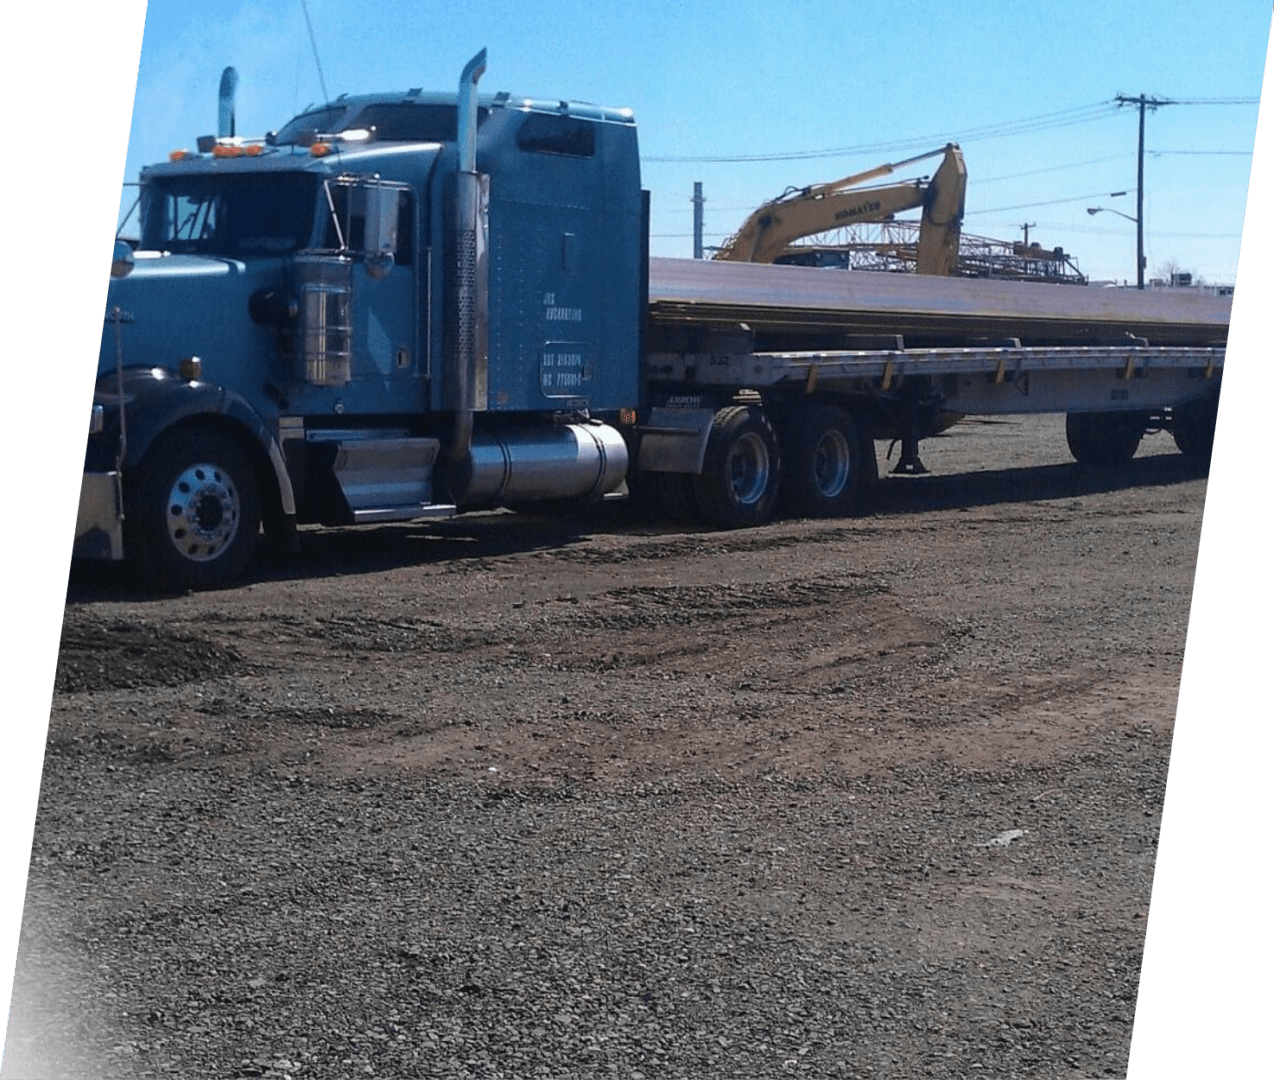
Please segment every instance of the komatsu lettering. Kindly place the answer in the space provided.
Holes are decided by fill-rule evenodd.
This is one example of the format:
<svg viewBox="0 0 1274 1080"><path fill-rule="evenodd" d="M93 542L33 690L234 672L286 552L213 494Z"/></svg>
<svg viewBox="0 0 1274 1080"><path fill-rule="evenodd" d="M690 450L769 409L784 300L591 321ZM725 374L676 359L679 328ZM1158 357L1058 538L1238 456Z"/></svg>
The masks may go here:
<svg viewBox="0 0 1274 1080"><path fill-rule="evenodd" d="M868 201L853 207L838 211L835 215L836 220L843 220L862 216L868 214L874 213L882 208L880 201Z"/></svg>

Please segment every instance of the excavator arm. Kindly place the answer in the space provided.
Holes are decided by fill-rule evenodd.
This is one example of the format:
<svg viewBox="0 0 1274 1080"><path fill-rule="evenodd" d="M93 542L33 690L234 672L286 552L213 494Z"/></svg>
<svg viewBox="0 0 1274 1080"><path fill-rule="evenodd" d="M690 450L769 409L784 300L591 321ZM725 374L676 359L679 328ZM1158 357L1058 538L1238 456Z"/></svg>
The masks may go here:
<svg viewBox="0 0 1274 1080"><path fill-rule="evenodd" d="M887 221L898 213L918 207L923 207L917 268L919 273L950 274L956 266L967 176L962 153L956 144L948 144L946 148L827 183L789 192L761 206L715 254L717 260L772 263L794 240L854 223ZM931 180L872 187L859 186L891 173L899 167L942 153L944 159Z"/></svg>

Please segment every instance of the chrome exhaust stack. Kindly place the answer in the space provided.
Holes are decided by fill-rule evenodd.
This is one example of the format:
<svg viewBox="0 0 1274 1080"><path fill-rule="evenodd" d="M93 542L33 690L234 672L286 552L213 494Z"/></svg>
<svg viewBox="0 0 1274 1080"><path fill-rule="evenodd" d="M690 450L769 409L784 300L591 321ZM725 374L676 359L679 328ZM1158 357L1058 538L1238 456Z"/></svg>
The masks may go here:
<svg viewBox="0 0 1274 1080"><path fill-rule="evenodd" d="M236 136L235 121L235 106L238 76L235 67L226 67L222 74L219 86L218 109L218 137L223 138Z"/></svg>
<svg viewBox="0 0 1274 1080"><path fill-rule="evenodd" d="M487 355L487 203L490 179L476 171L476 142L478 118L477 82L486 69L485 48L467 63L459 82L457 136L458 158L453 225L455 252L454 276L450 307L453 330L443 388L443 406L454 413L454 427L445 455L452 468L457 497L467 487L472 473L471 454L475 410L485 407L485 379Z"/></svg>
<svg viewBox="0 0 1274 1080"><path fill-rule="evenodd" d="M448 341L441 396L443 408L453 414L453 427L439 464L452 501L462 510L554 499L593 499L618 489L627 473L628 453L622 435L609 425L597 423L548 423L536 426L496 429L475 434L475 413L487 410L488 323L488 229L489 177L476 171L476 145L478 121L477 82L486 69L485 48L466 65L459 83L457 133L457 168L448 242L453 254L453 279L448 292Z"/></svg>

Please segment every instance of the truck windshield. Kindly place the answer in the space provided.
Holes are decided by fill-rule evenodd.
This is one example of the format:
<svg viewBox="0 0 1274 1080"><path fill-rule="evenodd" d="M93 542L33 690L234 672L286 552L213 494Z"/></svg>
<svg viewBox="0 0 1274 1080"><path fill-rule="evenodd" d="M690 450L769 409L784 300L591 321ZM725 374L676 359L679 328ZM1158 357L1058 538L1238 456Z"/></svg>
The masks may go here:
<svg viewBox="0 0 1274 1080"><path fill-rule="evenodd" d="M304 173L237 174L166 177L145 183L141 203L141 249L240 257L284 254L296 251L310 244L314 229L318 178Z"/></svg>
<svg viewBox="0 0 1274 1080"><path fill-rule="evenodd" d="M331 107L304 114L293 119L272 138L273 145L303 145L312 140L315 133L330 135L346 131L363 129L373 131L376 141L414 141L443 143L455 140L457 135L457 106L453 104L394 102L381 102L367 104L349 121L341 121L347 107ZM478 111L479 127L485 122L489 114L489 108L480 107Z"/></svg>
<svg viewBox="0 0 1274 1080"><path fill-rule="evenodd" d="M335 126L348 107L343 105L316 110L302 114L289 121L270 141L274 146L301 145L311 140L314 133L330 134L334 132Z"/></svg>

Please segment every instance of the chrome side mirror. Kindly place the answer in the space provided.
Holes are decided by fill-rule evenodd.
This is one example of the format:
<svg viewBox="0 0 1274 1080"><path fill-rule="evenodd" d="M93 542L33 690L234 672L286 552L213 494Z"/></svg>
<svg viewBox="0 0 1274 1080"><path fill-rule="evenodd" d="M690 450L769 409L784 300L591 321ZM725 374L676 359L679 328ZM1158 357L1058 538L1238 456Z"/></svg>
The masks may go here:
<svg viewBox="0 0 1274 1080"><path fill-rule="evenodd" d="M374 280L383 280L388 277L395 263L393 254L389 251L366 253L363 264L367 274Z"/></svg>
<svg viewBox="0 0 1274 1080"><path fill-rule="evenodd" d="M135 257L131 246L125 240L116 240L114 247L111 268L111 277L119 279L125 277L132 272L135 265Z"/></svg>
<svg viewBox="0 0 1274 1080"><path fill-rule="evenodd" d="M389 275L394 263L394 253L398 241L399 189L391 187L374 186L365 189L364 264L368 274L374 279L379 280Z"/></svg>

